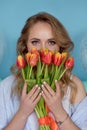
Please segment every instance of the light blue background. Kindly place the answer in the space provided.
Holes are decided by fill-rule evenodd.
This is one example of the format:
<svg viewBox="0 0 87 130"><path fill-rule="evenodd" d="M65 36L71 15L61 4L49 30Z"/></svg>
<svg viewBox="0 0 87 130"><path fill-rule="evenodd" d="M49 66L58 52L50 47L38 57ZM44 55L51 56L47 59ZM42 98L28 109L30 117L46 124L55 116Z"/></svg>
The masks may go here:
<svg viewBox="0 0 87 130"><path fill-rule="evenodd" d="M20 32L25 23L26 19L30 16L38 12L43 11L49 12L55 16L61 21L68 31L75 45L74 52L73 50L73 55L75 59L75 67L73 71L77 76L83 80L87 80L87 72L84 68L83 63L82 65L81 54L82 52L81 47L81 43L82 45L85 43L82 43L83 39L86 38L87 34L87 0L6 0L0 0L0 53L0 78L2 79L9 75L10 73L10 67L14 62L15 64L16 56L16 43L18 38L20 34Z"/></svg>

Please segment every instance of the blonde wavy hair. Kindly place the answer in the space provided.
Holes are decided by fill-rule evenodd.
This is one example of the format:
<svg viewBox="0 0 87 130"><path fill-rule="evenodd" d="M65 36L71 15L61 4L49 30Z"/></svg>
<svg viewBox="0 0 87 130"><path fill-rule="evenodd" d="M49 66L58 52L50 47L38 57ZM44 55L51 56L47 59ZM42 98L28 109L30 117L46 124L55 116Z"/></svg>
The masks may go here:
<svg viewBox="0 0 87 130"><path fill-rule="evenodd" d="M17 54L21 54L23 55L28 52L27 45L27 43L29 35L30 29L32 29L33 25L34 25L38 22L43 22L47 23L51 26L54 36L56 42L59 46L60 48L60 52L64 52L66 51L70 56L70 52L73 50L74 46L74 45L69 36L66 30L62 24L61 24L59 20L50 14L45 12L41 12L39 13L38 13L32 16L28 19L27 20L25 24L23 30L22 28L21 34L18 40L17 45ZM61 91L62 99L66 93L65 88L66 90L69 85L71 88L71 93L70 102L73 103L76 95L77 89L77 88L73 81L70 79L71 73L72 70L67 70L66 73L65 73L60 81ZM14 89L15 87L16 92L20 94L21 96L22 88L23 87L19 87L21 83L22 85L24 82L22 78L22 76L20 71L21 70L17 68L16 65L13 65L11 68L12 73L15 75L16 79L16 83Z"/></svg>

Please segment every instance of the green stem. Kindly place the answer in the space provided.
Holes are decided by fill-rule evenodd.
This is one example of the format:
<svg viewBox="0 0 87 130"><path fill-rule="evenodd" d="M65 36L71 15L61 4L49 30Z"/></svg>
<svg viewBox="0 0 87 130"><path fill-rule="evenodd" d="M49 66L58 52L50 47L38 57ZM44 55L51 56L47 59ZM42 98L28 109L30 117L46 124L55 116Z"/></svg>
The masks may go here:
<svg viewBox="0 0 87 130"><path fill-rule="evenodd" d="M55 90L55 83L53 82L57 79L58 71L57 73L58 69L58 66L56 66L55 70L56 68L55 73L55 74L52 81L51 86L52 89Z"/></svg>
<svg viewBox="0 0 87 130"><path fill-rule="evenodd" d="M45 68L45 72L44 77L45 79L48 78L48 65L46 64Z"/></svg>
<svg viewBox="0 0 87 130"><path fill-rule="evenodd" d="M67 69L66 67L59 77L58 80L60 80L66 71Z"/></svg>
<svg viewBox="0 0 87 130"><path fill-rule="evenodd" d="M27 74L27 78L28 80L29 70L29 65L28 63L28 69Z"/></svg>
<svg viewBox="0 0 87 130"><path fill-rule="evenodd" d="M39 119L40 117L40 116L38 112L39 110L37 105L36 104L35 111L37 115Z"/></svg>
<svg viewBox="0 0 87 130"><path fill-rule="evenodd" d="M43 62L41 70L41 74L42 74L44 67L45 64Z"/></svg>
<svg viewBox="0 0 87 130"><path fill-rule="evenodd" d="M31 75L32 69L33 67L31 65L29 76L29 80Z"/></svg>
<svg viewBox="0 0 87 130"><path fill-rule="evenodd" d="M23 67L22 69L22 75L25 82L25 73Z"/></svg>

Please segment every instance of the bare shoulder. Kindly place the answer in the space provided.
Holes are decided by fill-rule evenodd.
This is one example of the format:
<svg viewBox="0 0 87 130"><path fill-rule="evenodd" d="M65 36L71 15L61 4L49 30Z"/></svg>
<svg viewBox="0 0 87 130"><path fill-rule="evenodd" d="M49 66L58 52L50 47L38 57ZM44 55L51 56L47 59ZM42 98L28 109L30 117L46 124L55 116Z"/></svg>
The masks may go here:
<svg viewBox="0 0 87 130"><path fill-rule="evenodd" d="M81 101L86 95L86 91L85 90L82 82L77 76L73 75L73 79L72 79L77 86L77 92L75 102L77 102L77 103Z"/></svg>

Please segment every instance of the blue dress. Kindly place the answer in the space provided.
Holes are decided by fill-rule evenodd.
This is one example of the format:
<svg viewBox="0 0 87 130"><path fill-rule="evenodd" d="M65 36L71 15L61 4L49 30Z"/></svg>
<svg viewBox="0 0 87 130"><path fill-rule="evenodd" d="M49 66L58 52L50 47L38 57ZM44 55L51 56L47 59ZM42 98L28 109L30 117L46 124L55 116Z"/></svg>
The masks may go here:
<svg viewBox="0 0 87 130"><path fill-rule="evenodd" d="M7 78L0 82L0 130L4 130L2 129L5 128L9 123L14 116L18 109L20 104L19 98L15 95L11 96L11 91L13 86L15 82L15 79L12 75L8 77ZM67 93L64 98L62 102L65 110L66 110L73 122L82 130L87 130L87 97L86 97L78 104L70 104L69 99L70 89L68 89ZM38 120L36 115L34 111L28 118L28 119L25 126L24 130L38 130L39 128Z"/></svg>

